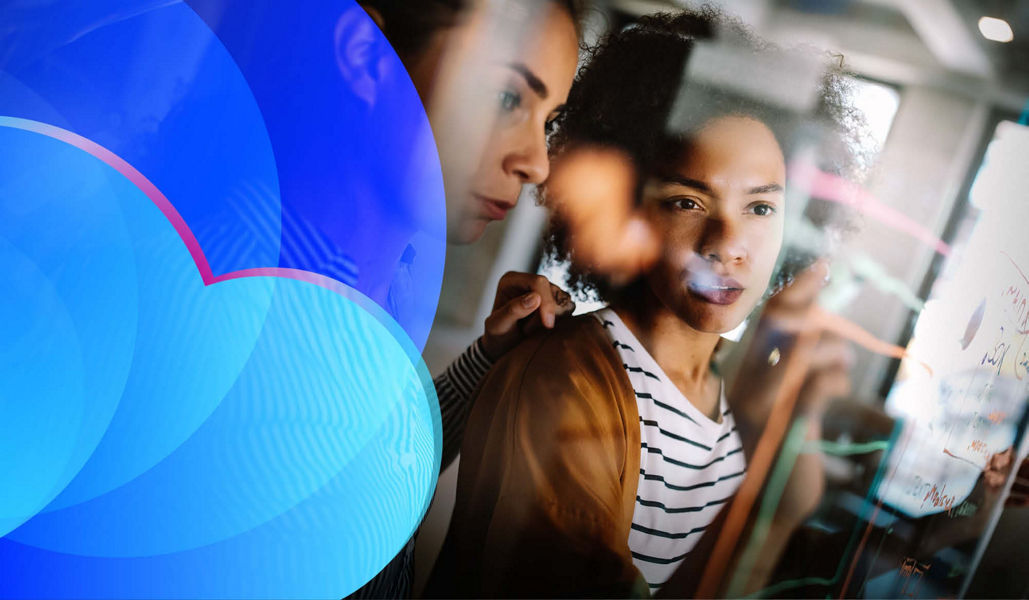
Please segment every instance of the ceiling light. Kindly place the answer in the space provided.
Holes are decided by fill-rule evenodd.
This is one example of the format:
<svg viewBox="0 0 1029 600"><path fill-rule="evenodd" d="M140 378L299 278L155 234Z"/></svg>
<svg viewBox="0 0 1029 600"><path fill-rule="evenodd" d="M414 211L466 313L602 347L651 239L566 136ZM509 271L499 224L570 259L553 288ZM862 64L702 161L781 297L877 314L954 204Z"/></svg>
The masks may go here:
<svg viewBox="0 0 1029 600"><path fill-rule="evenodd" d="M1013 33L1009 24L1002 19L984 16L979 19L978 24L979 30L986 39L999 42L1010 42L1013 38Z"/></svg>

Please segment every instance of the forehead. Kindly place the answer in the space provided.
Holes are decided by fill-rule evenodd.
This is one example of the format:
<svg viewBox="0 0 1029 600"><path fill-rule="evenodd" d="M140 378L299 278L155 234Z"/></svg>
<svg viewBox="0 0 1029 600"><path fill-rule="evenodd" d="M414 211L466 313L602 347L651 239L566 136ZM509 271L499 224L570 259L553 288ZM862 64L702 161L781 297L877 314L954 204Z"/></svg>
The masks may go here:
<svg viewBox="0 0 1029 600"><path fill-rule="evenodd" d="M526 67L563 101L574 76L578 58L578 37L575 24L568 12L553 2L491 2L479 4L469 24L472 34L480 43L469 49L492 64L520 64Z"/></svg>
<svg viewBox="0 0 1029 600"><path fill-rule="evenodd" d="M679 173L692 179L706 182L713 186L752 187L773 183L785 185L785 162L781 148L772 131L763 123L753 118L740 116L718 117L703 125L690 139L683 156L676 166Z"/></svg>

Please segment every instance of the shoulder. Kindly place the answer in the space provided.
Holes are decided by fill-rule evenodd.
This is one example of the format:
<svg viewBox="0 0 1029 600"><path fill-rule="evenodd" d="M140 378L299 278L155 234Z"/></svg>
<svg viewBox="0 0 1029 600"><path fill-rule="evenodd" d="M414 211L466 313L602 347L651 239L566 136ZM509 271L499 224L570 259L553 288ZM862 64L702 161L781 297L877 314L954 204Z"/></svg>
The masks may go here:
<svg viewBox="0 0 1029 600"><path fill-rule="evenodd" d="M606 380L624 376L620 358L604 331L600 322L592 313L559 320L553 329L539 331L530 336L498 361L495 371L520 371L530 379L541 377L568 380L572 374L588 377L591 381Z"/></svg>
<svg viewBox="0 0 1029 600"><path fill-rule="evenodd" d="M616 350L607 336L600 321L593 315L587 314L560 320L553 329L536 332L501 358L490 371L480 389L480 397L496 401L512 401L525 408L536 406L544 412L611 412L624 413L625 404L635 402L631 385Z"/></svg>
<svg viewBox="0 0 1029 600"><path fill-rule="evenodd" d="M462 468L471 478L484 464L526 467L529 480L545 472L564 480L584 482L585 487L605 486L605 497L620 498L622 474L635 472L639 442L638 414L633 389L619 357L599 321L592 314L560 320L553 329L537 332L496 362L483 382L474 401L462 450ZM535 472L542 465L547 465L543 471Z"/></svg>

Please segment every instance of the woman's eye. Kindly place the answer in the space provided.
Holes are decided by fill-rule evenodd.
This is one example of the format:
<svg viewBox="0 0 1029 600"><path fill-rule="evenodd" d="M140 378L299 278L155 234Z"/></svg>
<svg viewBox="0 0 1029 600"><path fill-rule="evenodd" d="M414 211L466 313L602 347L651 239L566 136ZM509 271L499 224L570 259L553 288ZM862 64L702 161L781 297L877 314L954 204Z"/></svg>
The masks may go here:
<svg viewBox="0 0 1029 600"><path fill-rule="evenodd" d="M498 93L498 100L501 110L506 112L510 112L516 109L521 105L522 99L518 93L509 90L505 90Z"/></svg>
<svg viewBox="0 0 1029 600"><path fill-rule="evenodd" d="M700 205L696 200L689 198L673 198L668 201L669 205L676 209L686 211L699 209Z"/></svg>
<svg viewBox="0 0 1029 600"><path fill-rule="evenodd" d="M759 216L767 216L775 213L776 209L772 206L767 204L756 204L752 209L753 213Z"/></svg>

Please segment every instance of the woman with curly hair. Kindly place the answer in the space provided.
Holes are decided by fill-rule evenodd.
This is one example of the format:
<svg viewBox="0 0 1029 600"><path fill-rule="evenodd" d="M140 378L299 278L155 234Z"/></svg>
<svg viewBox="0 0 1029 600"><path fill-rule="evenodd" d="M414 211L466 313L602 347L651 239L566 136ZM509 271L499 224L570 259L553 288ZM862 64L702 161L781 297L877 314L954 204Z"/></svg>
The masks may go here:
<svg viewBox="0 0 1029 600"><path fill-rule="evenodd" d="M740 96L712 90L690 92L688 103L677 102L688 58L698 39L710 36L716 27L742 39L756 52L774 52L753 39L741 26L713 11L650 16L602 41L575 82L550 154L559 156L581 146L614 148L631 157L639 177L637 208L662 241L661 256L630 284L615 288L580 263L560 228L551 237L552 253L572 260L575 287L595 293L610 304L602 310L570 319L523 342L498 362L479 389L463 445L454 518L427 592L430 596L647 596L657 591L683 563L742 482L755 435L768 413L734 414L712 362L721 334L736 328L765 297L783 244L786 176L785 152L794 138L789 132L791 117ZM821 118L830 132L847 133L837 78L823 81ZM547 204L561 203L547 192Z"/></svg>

